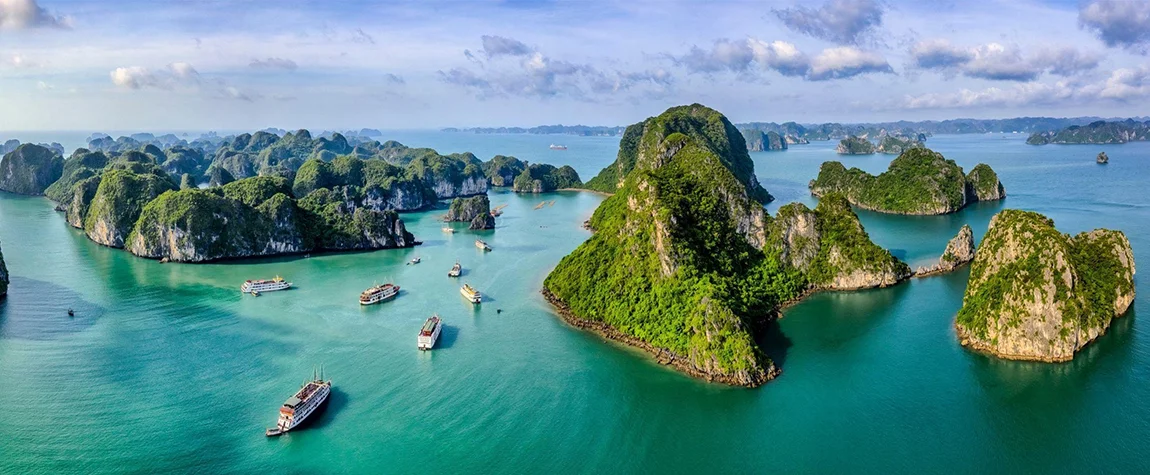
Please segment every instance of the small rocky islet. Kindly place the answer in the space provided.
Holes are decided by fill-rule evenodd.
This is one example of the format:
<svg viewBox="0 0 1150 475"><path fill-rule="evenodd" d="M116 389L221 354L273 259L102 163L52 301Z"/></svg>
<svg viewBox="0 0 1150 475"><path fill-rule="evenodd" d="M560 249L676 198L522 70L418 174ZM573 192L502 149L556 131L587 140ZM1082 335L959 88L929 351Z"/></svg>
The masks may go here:
<svg viewBox="0 0 1150 475"><path fill-rule="evenodd" d="M1135 272L1134 255L1129 241L1121 231L1099 229L1070 236L1057 231L1052 220L1037 213L1017 210L1004 210L993 217L973 261L962 307L954 321L958 336L963 345L1001 358L1053 362L1068 361L1083 347L1105 333L1114 318L1121 316L1128 310L1135 296L1133 280Z"/></svg>
<svg viewBox="0 0 1150 475"><path fill-rule="evenodd" d="M9 284L9 275L4 261L2 249L0 249L0 299L2 299L6 296Z"/></svg>
<svg viewBox="0 0 1150 475"><path fill-rule="evenodd" d="M486 199L489 166L470 153L442 155L431 149L410 148L396 142L349 140L342 135L314 138L305 129L280 136L263 131L209 142L198 140L189 144L174 137L165 151L152 142L142 144L133 138L96 137L65 160L57 151L27 143L4 155L0 167L6 171L0 190L45 196L56 202L70 225L83 230L90 239L102 245L126 249L137 256L179 262L196 262L321 251L381 249L412 246L417 243L397 213L429 209L446 199L480 196ZM514 180L526 182L521 192L540 192L582 184L572 168L522 162L512 156L501 159L522 165ZM493 218L489 215L473 225L485 230L493 227Z"/></svg>
<svg viewBox="0 0 1150 475"><path fill-rule="evenodd" d="M973 202L998 200L1005 198L1005 190L994 171L986 164L976 165L968 175L956 163L925 147L915 147L903 152L891 162L887 171L875 176L857 168L848 169L839 161L829 161L822 164L818 176L808 184L812 194L819 197L832 193L841 193L856 207L878 212L913 215L934 215L952 213Z"/></svg>

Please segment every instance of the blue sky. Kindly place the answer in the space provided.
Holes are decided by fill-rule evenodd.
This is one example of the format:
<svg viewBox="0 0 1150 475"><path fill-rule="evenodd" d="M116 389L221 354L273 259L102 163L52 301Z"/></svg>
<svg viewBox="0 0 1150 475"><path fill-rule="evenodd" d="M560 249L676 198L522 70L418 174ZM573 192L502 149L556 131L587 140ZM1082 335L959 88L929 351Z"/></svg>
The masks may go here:
<svg viewBox="0 0 1150 475"><path fill-rule="evenodd" d="M556 1L461 2L148 1L0 0L0 130L165 130L376 127L381 128L562 124L620 125L634 122L677 104L699 102L715 107L736 121L858 122L902 119L989 118L1024 116L1142 116L1150 107L1150 1L1095 0L1080 2L992 1L987 2L842 0L796 2Z"/></svg>

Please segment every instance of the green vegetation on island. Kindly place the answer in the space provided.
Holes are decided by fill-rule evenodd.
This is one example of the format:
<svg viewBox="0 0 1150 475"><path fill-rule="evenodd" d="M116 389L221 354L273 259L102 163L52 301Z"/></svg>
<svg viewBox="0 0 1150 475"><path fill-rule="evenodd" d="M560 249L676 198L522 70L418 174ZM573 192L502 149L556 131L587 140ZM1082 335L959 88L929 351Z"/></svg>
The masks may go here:
<svg viewBox="0 0 1150 475"><path fill-rule="evenodd" d="M523 171L527 167L527 163L512 156L495 155L491 160L483 163L482 167L490 185L496 187L507 187L512 186L513 182Z"/></svg>
<svg viewBox="0 0 1150 475"><path fill-rule="evenodd" d="M531 164L515 178L513 185L513 191L523 193L540 193L554 191L558 189L581 187L582 183L576 171L571 167L566 165L558 168L547 164Z"/></svg>
<svg viewBox="0 0 1150 475"><path fill-rule="evenodd" d="M841 193L854 205L865 209L888 213L922 215L944 214L954 212L974 201L1002 199L1006 194L995 173L986 164L978 164L968 176L953 160L948 160L938 153L926 148L913 148L904 152L892 161L887 171L875 176L857 168L848 169L839 162L831 161L822 164L818 177L809 184L812 194L822 196L831 193Z"/></svg>
<svg viewBox="0 0 1150 475"><path fill-rule="evenodd" d="M1106 121L1095 121L1085 125L1072 125L1063 129L1054 131L1037 132L1029 136L1026 143L1033 145L1056 144L1118 144L1135 141L1143 141L1150 140L1150 121L1141 122L1128 119L1124 121L1110 122Z"/></svg>
<svg viewBox="0 0 1150 475"><path fill-rule="evenodd" d="M886 154L893 154L897 155L912 148L919 148L924 146L922 142L910 137L898 137L891 135L884 135L881 140L875 152Z"/></svg>
<svg viewBox="0 0 1150 475"><path fill-rule="evenodd" d="M1134 299L1134 256L1129 242L1123 232L1103 229L1082 233L1072 237L1056 231L1053 221L1037 213L1005 209L993 218L973 261L962 308L956 318L956 327L962 344L1004 358L1053 362L1070 360L1077 351L1104 333L1114 318L1125 313Z"/></svg>
<svg viewBox="0 0 1150 475"><path fill-rule="evenodd" d="M495 226L495 220L491 213L490 202L487 194L464 198L455 198L450 205L448 213L444 217L444 221L455 222L468 222L470 230L476 230L493 229Z"/></svg>
<svg viewBox="0 0 1150 475"><path fill-rule="evenodd" d="M769 131L765 132L757 129L742 129L742 133L747 146L748 151L754 152L769 151L779 151L788 149L788 140L777 132L773 131Z"/></svg>
<svg viewBox="0 0 1150 475"><path fill-rule="evenodd" d="M863 155L874 154L876 151L874 144L865 138L852 135L846 138L842 139L836 148L836 153L846 155Z"/></svg>
<svg viewBox="0 0 1150 475"><path fill-rule="evenodd" d="M21 144L14 150L5 154L0 159L0 190L15 193L29 195L41 195L54 182L62 176L64 164L64 160L57 152L43 146L32 144Z"/></svg>
<svg viewBox="0 0 1150 475"><path fill-rule="evenodd" d="M742 135L725 117L713 110L697 104L675 108L626 129L617 161L590 182L615 192L596 209L589 223L595 234L558 264L544 282L544 293L569 323L645 349L686 373L733 385L758 386L779 372L756 339L756 331L776 316L778 307L812 289L855 288L892 284L910 274L905 265L871 242L844 199L829 199L814 212L794 204L788 209L792 217L771 220L762 205L772 197L758 184Z"/></svg>

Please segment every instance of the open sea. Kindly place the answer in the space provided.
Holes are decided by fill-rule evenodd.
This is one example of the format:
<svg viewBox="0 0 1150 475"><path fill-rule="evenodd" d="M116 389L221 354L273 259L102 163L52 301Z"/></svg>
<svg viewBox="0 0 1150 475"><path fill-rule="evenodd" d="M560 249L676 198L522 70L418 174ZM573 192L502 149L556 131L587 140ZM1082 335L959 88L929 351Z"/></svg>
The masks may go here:
<svg viewBox="0 0 1150 475"><path fill-rule="evenodd" d="M549 269L590 235L580 227L604 198L584 191L522 196L493 190L491 202L508 206L493 231L444 234L439 210L402 215L423 246L410 249L251 260L205 265L163 264L97 245L66 224L47 199L0 193L0 241L13 281L0 310L0 473L254 473L747 473L1150 473L1150 321L1150 287L1143 275L1136 276L1137 297L1131 310L1070 363L1050 364L998 360L962 349L953 329L969 270L870 291L817 294L786 311L774 352L784 374L759 389L730 388L685 377L637 351L564 325L538 293ZM993 215L1005 207L1033 210L1051 217L1066 234L1102 227L1125 231L1140 265L1150 260L1150 144L1028 147L1024 134L933 136L926 144L969 170L981 161L998 171L1009 197L944 216L910 217L858 212L872 239L915 267L936 259L962 224L970 224L979 240ZM471 151L485 161L496 153L576 168L585 181L614 160L619 138L394 131L385 138L447 152ZM769 211L793 200L815 205L806 188L824 160L837 160L878 174L894 156L836 156L833 142L817 142L781 152L753 153L757 176L776 198ZM278 438L264 438L283 401L320 365L335 384L329 405L307 427ZM237 292L243 280L278 276L294 281L295 289L252 297ZM356 297L363 289L387 281L403 287L393 302L361 309ZM416 351L416 331L433 312L447 325L435 351ZM471 283L489 298L476 308L457 292L461 282ZM456 259L465 267L459 280L445 276ZM478 236L495 249L484 254L472 245ZM55 139L77 147L87 133ZM1093 162L1099 150L1111 156L1105 167ZM52 141L52 134L41 133L24 141ZM550 143L565 143L566 152L547 150Z"/></svg>

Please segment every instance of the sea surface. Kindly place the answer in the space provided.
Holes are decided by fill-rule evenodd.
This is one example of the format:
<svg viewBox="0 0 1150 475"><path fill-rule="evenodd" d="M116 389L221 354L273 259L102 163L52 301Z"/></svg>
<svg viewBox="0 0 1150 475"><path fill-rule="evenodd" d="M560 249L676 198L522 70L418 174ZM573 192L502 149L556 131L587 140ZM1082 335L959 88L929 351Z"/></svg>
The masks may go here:
<svg viewBox="0 0 1150 475"><path fill-rule="evenodd" d="M1150 289L1140 274L1133 308L1071 362L1060 364L1001 361L961 348L952 326L966 284L967 270L872 291L818 294L787 310L773 345L783 375L759 389L729 388L682 376L641 353L564 325L538 293L549 269L590 235L579 226L604 198L586 191L519 196L495 190L492 204L507 206L494 231L442 233L439 210L402 215L423 245L413 249L303 256L201 265L162 264L92 243L66 223L46 199L0 194L0 240L13 280L0 316L0 473L305 473L654 473L809 472L832 473L1150 473L1150 322ZM1006 186L1008 198L942 217L908 217L859 212L872 238L915 267L935 259L962 224L970 224L980 239L994 213L1006 207L1040 211L1069 234L1104 226L1126 232L1142 265L1150 257L1150 143L1098 146L1027 146L1020 135L933 136L927 144L968 169L981 161L992 165ZM392 131L388 138L445 152L472 151L485 160L496 153L575 167L585 180L614 160L619 138ZM824 160L837 160L877 173L894 157L884 155L837 157L830 142L818 142L781 152L753 153L758 177L777 199L768 209L793 201L816 204L805 188ZM320 367L336 388L326 409L301 431L265 439L280 404ZM242 280L278 276L294 281L295 289L252 297L237 292ZM365 309L357 305L358 292L383 281L403 287L397 300ZM435 351L416 351L416 332L432 312L447 324ZM457 291L465 281L489 296L481 306L471 306ZM459 280L445 276L456 259L466 270ZM495 250L483 254L472 245L478 236ZM1098 151L1108 152L1110 165L1094 164ZM556 142L570 146L566 153L546 149Z"/></svg>

